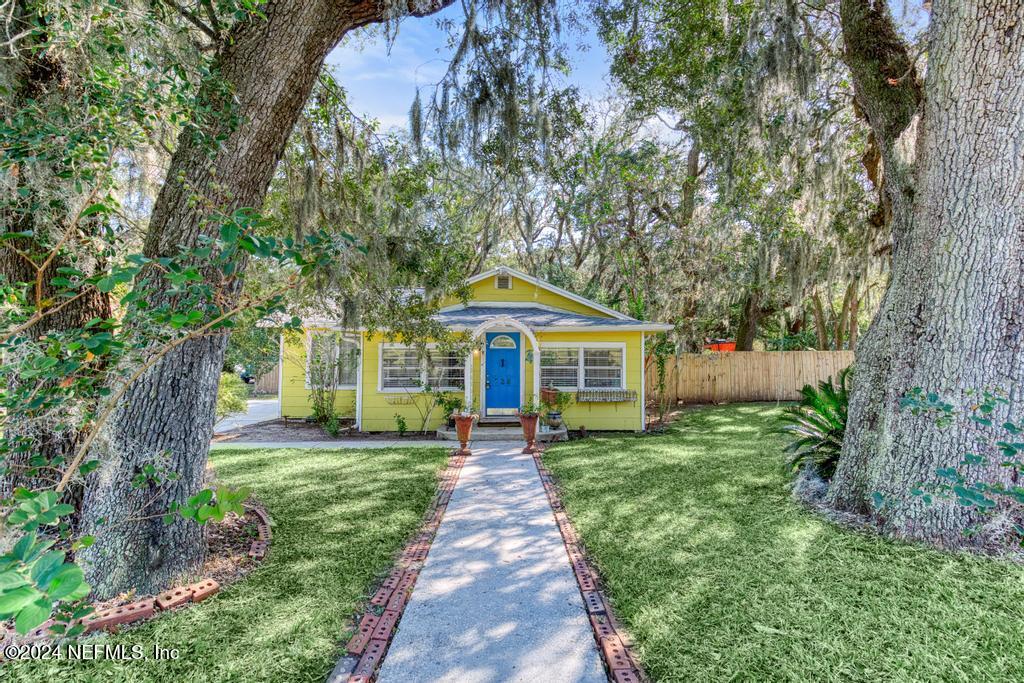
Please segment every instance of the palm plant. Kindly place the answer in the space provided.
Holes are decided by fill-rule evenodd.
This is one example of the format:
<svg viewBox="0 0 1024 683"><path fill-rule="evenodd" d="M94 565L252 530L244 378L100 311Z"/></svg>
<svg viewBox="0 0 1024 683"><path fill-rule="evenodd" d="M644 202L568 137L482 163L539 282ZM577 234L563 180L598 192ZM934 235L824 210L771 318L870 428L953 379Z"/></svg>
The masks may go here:
<svg viewBox="0 0 1024 683"><path fill-rule="evenodd" d="M802 399L798 405L786 408L779 418L780 425L773 431L791 436L793 440L783 450L791 455L787 461L787 469L793 473L808 464L813 464L822 478L828 480L834 474L839 457L846 428L849 397L848 384L851 368L845 368L837 376L838 384L834 384L831 377L819 383L817 388L806 384L801 391Z"/></svg>

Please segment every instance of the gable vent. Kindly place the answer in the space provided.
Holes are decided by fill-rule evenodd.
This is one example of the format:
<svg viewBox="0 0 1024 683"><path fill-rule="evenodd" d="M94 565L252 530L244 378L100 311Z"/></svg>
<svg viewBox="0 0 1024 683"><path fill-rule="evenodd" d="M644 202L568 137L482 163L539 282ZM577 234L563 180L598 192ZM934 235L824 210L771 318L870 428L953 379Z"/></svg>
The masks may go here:
<svg viewBox="0 0 1024 683"><path fill-rule="evenodd" d="M512 290L512 277L508 274L500 273L496 275L495 284L496 289L503 290Z"/></svg>

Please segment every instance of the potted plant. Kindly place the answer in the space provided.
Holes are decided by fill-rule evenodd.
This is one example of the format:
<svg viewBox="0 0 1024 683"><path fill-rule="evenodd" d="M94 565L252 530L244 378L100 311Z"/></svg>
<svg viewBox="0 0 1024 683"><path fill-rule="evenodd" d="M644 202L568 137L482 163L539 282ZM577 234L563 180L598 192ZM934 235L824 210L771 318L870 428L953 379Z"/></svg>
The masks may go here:
<svg viewBox="0 0 1024 683"><path fill-rule="evenodd" d="M438 399L438 404L442 410L442 414L447 416L447 426L450 428L455 427L455 415L462 412L464 407L464 400L461 395L454 393L446 393L440 395Z"/></svg>
<svg viewBox="0 0 1024 683"><path fill-rule="evenodd" d="M554 429L560 428L563 424L562 414L567 407L571 404L573 398L571 393L556 390L552 390L544 397L543 404L546 410L545 420L548 426Z"/></svg>
<svg viewBox="0 0 1024 683"><path fill-rule="evenodd" d="M471 438L473 424L477 420L478 415L472 412L472 405L463 407L460 400L460 408L465 408L458 412L452 413L450 417L456 427L457 438L460 443L460 447L454 454L464 456L473 454L467 445Z"/></svg>
<svg viewBox="0 0 1024 683"><path fill-rule="evenodd" d="M518 418L522 428L526 446L522 452L528 454L537 453L536 438L539 416L539 412L538 407L534 404L532 398L519 409Z"/></svg>
<svg viewBox="0 0 1024 683"><path fill-rule="evenodd" d="M539 392L541 404L544 405L553 405L559 390L552 387L542 387Z"/></svg>

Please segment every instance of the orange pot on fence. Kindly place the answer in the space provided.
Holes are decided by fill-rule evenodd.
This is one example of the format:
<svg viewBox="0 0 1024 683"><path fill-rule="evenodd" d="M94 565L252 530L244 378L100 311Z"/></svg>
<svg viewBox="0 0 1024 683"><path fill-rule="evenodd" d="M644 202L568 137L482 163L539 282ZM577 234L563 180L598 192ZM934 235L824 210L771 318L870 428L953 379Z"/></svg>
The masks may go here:
<svg viewBox="0 0 1024 683"><path fill-rule="evenodd" d="M471 451L466 447L471 438L472 428L474 423L478 416L474 414L467 415L459 414L454 414L452 417L455 422L457 438L460 443L461 448L455 453L458 455L470 455Z"/></svg>
<svg viewBox="0 0 1024 683"><path fill-rule="evenodd" d="M522 452L531 454L539 451L536 445L536 438L539 416L536 412L532 414L519 414L518 416L523 432L524 438L527 444Z"/></svg>

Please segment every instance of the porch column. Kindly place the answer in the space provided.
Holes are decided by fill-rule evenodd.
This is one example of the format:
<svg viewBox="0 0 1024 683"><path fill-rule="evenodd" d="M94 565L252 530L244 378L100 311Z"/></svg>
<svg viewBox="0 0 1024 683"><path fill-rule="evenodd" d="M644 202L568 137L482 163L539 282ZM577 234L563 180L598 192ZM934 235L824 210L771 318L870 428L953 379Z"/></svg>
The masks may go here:
<svg viewBox="0 0 1024 683"><path fill-rule="evenodd" d="M530 337L531 344L533 348L533 361L532 365L533 373L533 405L539 408L540 402L539 396L540 386L540 351L539 344L535 336L531 332Z"/></svg>
<svg viewBox="0 0 1024 683"><path fill-rule="evenodd" d="M464 404L467 410L468 410L472 402L473 388L472 370L473 366L473 352L471 349L466 357L465 364L464 399Z"/></svg>

